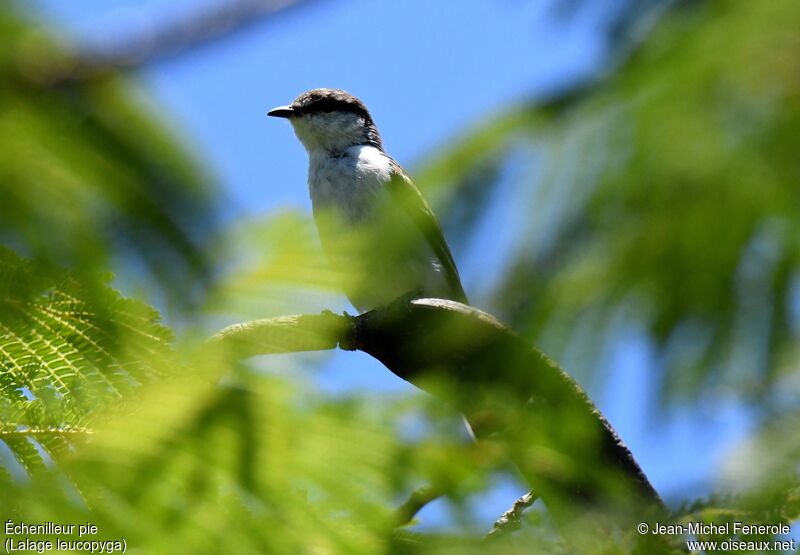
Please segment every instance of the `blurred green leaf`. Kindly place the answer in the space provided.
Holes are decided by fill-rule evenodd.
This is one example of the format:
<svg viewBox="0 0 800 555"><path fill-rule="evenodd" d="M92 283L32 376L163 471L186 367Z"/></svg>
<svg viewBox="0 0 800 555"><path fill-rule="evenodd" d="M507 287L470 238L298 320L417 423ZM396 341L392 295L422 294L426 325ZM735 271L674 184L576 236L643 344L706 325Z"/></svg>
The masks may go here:
<svg viewBox="0 0 800 555"><path fill-rule="evenodd" d="M63 459L61 464L28 484L17 483L0 493L3 503L14 500L14 521L34 522L38 515L65 522L91 521L99 526L102 539L126 538L129 547L149 553L172 553L189 549L195 553L216 553L229 550L245 553L387 553L393 538L393 506L405 495L409 475L460 471L461 448L428 442L423 450L398 441L392 431L392 418L400 414L393 403L378 404L362 401L322 401L305 392L301 400L293 389L277 380L242 373L222 387L207 379L225 370L206 357L194 361L192 375L165 381L143 389L138 402L99 423L91 441ZM57 486L66 475L73 487ZM74 491L80 491L81 502L75 500Z"/></svg>
<svg viewBox="0 0 800 555"><path fill-rule="evenodd" d="M153 114L117 74L70 78L70 71L75 62L68 47L7 8L0 11L0 34L4 38L0 55L0 193L5 201L0 206L0 241L35 260L80 271L104 267L113 256L115 264L132 255L139 260L159 285L169 287L171 301L190 300L211 276L204 249L215 228L212 189L197 165L167 132L167 125Z"/></svg>
<svg viewBox="0 0 800 555"><path fill-rule="evenodd" d="M286 211L280 211L258 219L243 218L229 229L224 242L220 244L220 258L231 252L235 253L219 277L218 283L205 308L212 313L234 318L259 318L320 310L330 307L340 298L345 276L333 270L321 251L316 228L310 214Z"/></svg>
<svg viewBox="0 0 800 555"><path fill-rule="evenodd" d="M791 0L767 3L727 2L681 3L656 29L645 45L621 69L604 80L543 103L517 107L497 120L521 124L489 125L463 141L466 145L485 142L528 148L536 169L515 193L529 209L530 219L517 238L517 253L491 302L497 313L558 358L572 338L586 346L586 361L597 360L607 342L610 321L643 324L655 341L668 371L663 383L671 395L727 390L753 399L767 395L782 372L796 372L797 360L792 345L798 340L795 293L800 262L799 208L800 76L800 7ZM462 156L458 147L433 165L443 182L461 182L481 163L478 157Z"/></svg>

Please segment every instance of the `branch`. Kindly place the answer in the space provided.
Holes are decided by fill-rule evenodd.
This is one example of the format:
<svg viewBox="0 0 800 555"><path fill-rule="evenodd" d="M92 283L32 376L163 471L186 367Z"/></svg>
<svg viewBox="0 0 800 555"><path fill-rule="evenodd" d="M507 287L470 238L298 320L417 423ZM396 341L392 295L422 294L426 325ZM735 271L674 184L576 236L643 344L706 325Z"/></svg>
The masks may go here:
<svg viewBox="0 0 800 555"><path fill-rule="evenodd" d="M312 3L313 0L232 0L216 2L181 18L175 19L134 36L125 37L113 44L104 44L78 50L69 64L54 64L48 80L57 83L80 80L119 70L130 70L160 60L180 55L190 50L206 45L226 36L248 29L259 23Z"/></svg>
<svg viewBox="0 0 800 555"><path fill-rule="evenodd" d="M229 326L218 332L209 340L209 344L223 347L228 356L237 359L243 359L258 355L335 349L338 344L354 334L355 326L353 317L337 315L327 311L317 315L298 315L256 320Z"/></svg>
<svg viewBox="0 0 800 555"><path fill-rule="evenodd" d="M486 313L453 301L436 299L399 300L390 305L353 317L327 313L256 321L227 328L212 338L213 345L231 347L230 355L238 358L260 354L331 348L362 351L381 361L394 374L453 405L466 416L479 442L493 443L505 452L548 507L556 522L566 527L584 515L614 515L617 529L629 531L650 512L663 512L663 504L626 446L576 383L551 360Z"/></svg>

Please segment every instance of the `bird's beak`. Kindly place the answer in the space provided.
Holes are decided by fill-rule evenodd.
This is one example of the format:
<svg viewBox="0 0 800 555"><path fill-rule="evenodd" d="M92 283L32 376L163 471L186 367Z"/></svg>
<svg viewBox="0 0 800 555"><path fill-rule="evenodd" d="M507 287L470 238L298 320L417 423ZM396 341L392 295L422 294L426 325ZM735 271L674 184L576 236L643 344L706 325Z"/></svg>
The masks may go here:
<svg viewBox="0 0 800 555"><path fill-rule="evenodd" d="M267 116L286 118L290 118L296 115L296 110L291 106L280 106L275 108L274 108L267 112Z"/></svg>

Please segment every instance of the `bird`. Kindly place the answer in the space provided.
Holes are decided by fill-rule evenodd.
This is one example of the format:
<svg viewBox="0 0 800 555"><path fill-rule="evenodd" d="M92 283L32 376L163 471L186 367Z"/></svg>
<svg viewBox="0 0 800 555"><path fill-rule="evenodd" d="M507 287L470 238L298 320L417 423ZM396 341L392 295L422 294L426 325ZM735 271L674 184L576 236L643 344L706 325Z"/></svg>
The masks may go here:
<svg viewBox="0 0 800 555"><path fill-rule="evenodd" d="M341 278L343 291L355 308L361 312L385 306L400 298L434 297L468 303L453 256L436 217L407 173L385 150L377 126L364 103L344 90L331 88L317 88L300 94L291 104L270 109L266 115L288 119L308 155L308 184L314 218L323 252L330 266Z"/></svg>

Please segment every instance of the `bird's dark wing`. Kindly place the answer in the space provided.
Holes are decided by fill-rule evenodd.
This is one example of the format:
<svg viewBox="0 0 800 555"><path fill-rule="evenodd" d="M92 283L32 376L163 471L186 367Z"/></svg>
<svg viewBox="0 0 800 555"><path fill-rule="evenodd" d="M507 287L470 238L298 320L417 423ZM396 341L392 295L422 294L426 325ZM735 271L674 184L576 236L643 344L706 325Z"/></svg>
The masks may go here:
<svg viewBox="0 0 800 555"><path fill-rule="evenodd" d="M400 206L410 218L423 235L442 265L452 295L451 299L467 304L468 301L462 285L454 259L437 220L435 216L419 191L410 178L396 162L392 160L393 171L389 187L390 193L396 204Z"/></svg>

